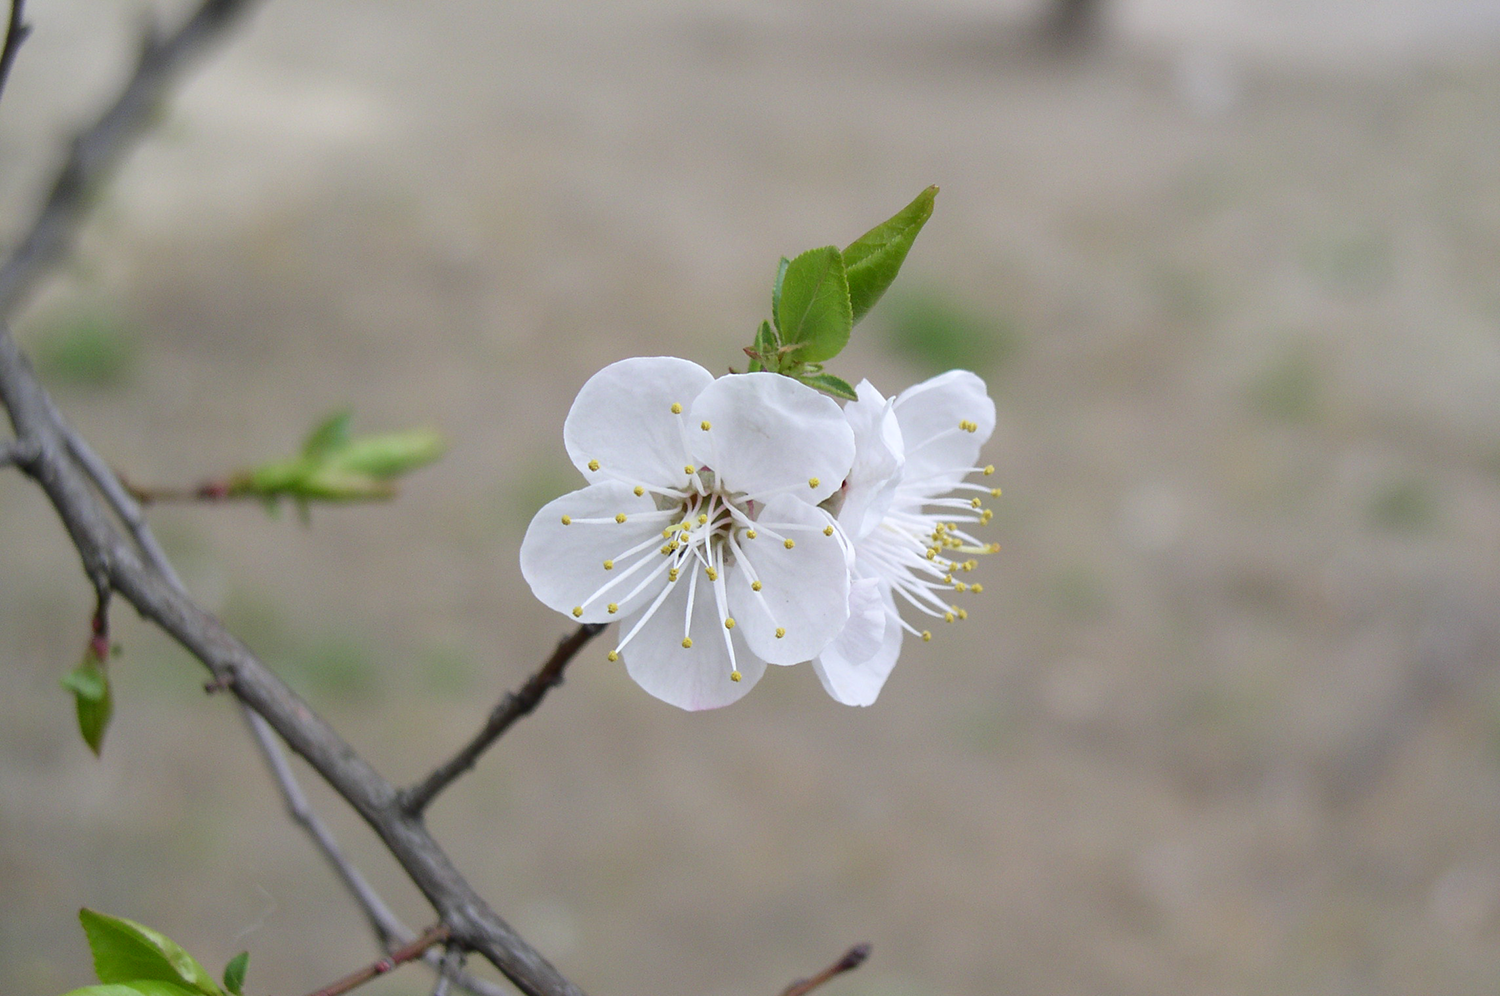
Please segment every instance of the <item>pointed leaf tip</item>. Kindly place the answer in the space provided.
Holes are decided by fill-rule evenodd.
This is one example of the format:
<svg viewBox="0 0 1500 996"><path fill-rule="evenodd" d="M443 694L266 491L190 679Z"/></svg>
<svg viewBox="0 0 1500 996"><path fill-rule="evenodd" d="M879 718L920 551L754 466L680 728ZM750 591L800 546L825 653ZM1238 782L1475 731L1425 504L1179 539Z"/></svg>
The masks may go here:
<svg viewBox="0 0 1500 996"><path fill-rule="evenodd" d="M242 996L243 985L247 970L249 956L247 951L234 956L227 964L224 970L223 977L224 988L234 996Z"/></svg>
<svg viewBox="0 0 1500 996"><path fill-rule="evenodd" d="M844 250L843 257L847 272L853 321L858 322L880 298L895 279L915 239L931 215L939 188L934 185L925 189L910 203L891 218L867 232Z"/></svg>

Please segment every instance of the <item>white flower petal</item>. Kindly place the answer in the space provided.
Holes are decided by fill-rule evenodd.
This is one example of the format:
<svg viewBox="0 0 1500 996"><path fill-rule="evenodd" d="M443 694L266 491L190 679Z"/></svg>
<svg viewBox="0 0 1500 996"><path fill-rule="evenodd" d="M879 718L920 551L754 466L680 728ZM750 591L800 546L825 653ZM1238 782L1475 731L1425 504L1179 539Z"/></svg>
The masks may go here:
<svg viewBox="0 0 1500 996"><path fill-rule="evenodd" d="M952 488L977 462L980 448L994 429L995 409L982 379L969 371L955 370L937 376L904 391L897 397L894 408L905 446L904 485L935 496ZM973 423L975 432L960 428L961 423Z"/></svg>
<svg viewBox="0 0 1500 996"><path fill-rule="evenodd" d="M624 598L666 560L659 552L664 519L657 511L650 495L636 496L629 485L606 481L569 493L545 505L532 520L521 546L520 566L536 597L549 607L572 616L574 607L583 606L584 612L573 617L583 622L610 622L650 601L666 582L664 575L630 599ZM614 583L606 595L590 600L603 586ZM607 607L612 601L620 606L616 613L610 614ZM640 545L645 548L626 558L626 552ZM608 571L602 565L607 559L614 566ZM618 514L626 515L625 523L615 521ZM570 517L571 524L563 525L562 517Z"/></svg>
<svg viewBox="0 0 1500 996"><path fill-rule="evenodd" d="M837 640L812 661L814 669L825 689L835 700L847 705L868 706L875 702L899 655L903 638L903 630L894 617L896 610L888 590L881 599L882 613L887 615L880 645L874 653L862 659L852 659L841 654L843 639Z"/></svg>
<svg viewBox="0 0 1500 996"><path fill-rule="evenodd" d="M751 650L771 664L788 665L807 660L821 651L843 628L849 613L848 595L850 582L844 547L828 513L785 493L768 501L756 523L756 539L741 538L739 560L727 568L728 607ZM751 585L758 579L762 589L756 592ZM783 541L792 540L791 549Z"/></svg>
<svg viewBox="0 0 1500 996"><path fill-rule="evenodd" d="M699 464L711 467L728 490L758 495L785 492L795 494L803 501L815 505L838 490L854 458L853 434L836 402L781 374L759 372L721 377L703 390L694 403L688 441Z"/></svg>
<svg viewBox="0 0 1500 996"><path fill-rule="evenodd" d="M737 630L726 632L715 608L713 594L701 579L695 594L690 631L692 647L682 647L689 582L685 576L673 585L673 590L621 653L629 674L647 693L685 710L704 710L728 705L745 695L761 678L767 666L746 647ZM726 644L725 633L734 641L735 657L732 665ZM621 630L628 633L636 620L623 620ZM742 679L734 682L730 674L737 667Z"/></svg>
<svg viewBox="0 0 1500 996"><path fill-rule="evenodd" d="M711 373L695 363L674 357L637 357L616 362L599 371L582 386L564 423L564 439L569 456L588 481L615 480L660 487L683 487L689 478L683 469L691 460L682 432L695 398L714 381ZM681 406L678 414L671 411L674 404Z"/></svg>
<svg viewBox="0 0 1500 996"><path fill-rule="evenodd" d="M843 412L854 433L855 457L844 484L844 498L838 521L852 539L857 539L875 528L888 511L900 480L904 459L903 439L893 408L894 402L883 397L866 379L857 388L858 400L845 405Z"/></svg>

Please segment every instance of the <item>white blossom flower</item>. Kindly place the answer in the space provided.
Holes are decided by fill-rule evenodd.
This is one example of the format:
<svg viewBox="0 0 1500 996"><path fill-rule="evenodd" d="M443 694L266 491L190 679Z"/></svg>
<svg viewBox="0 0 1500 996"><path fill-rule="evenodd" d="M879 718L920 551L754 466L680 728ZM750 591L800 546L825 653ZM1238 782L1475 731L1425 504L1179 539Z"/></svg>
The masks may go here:
<svg viewBox="0 0 1500 996"><path fill-rule="evenodd" d="M960 497L952 492L982 492L998 498L1000 489L965 481L969 474L993 475L994 467L976 467L980 448L994 430L995 408L980 377L967 371L951 371L914 386L888 401L866 380L857 387L858 398L843 409L856 439L856 455L844 489L838 522L854 549L848 624L812 663L828 694L846 705L873 704L899 655L904 631L928 640L932 633L903 621L896 606L898 599L921 613L950 622L967 617L967 611L950 601L951 593L980 593L983 586L958 579L978 565L972 557L999 549L972 536L961 524L988 522L991 516L979 497Z"/></svg>
<svg viewBox="0 0 1500 996"><path fill-rule="evenodd" d="M619 621L622 635L609 659L623 658L631 678L656 697L686 709L710 709L735 701L760 679L766 663L789 665L815 657L842 628L849 612L849 552L829 513L816 506L840 489L854 456L853 432L836 402L787 377L766 372L715 378L697 364L674 358L631 358L603 368L581 388L564 425L568 455L590 483L544 506L533 519L521 547L521 571L542 603L585 622Z"/></svg>

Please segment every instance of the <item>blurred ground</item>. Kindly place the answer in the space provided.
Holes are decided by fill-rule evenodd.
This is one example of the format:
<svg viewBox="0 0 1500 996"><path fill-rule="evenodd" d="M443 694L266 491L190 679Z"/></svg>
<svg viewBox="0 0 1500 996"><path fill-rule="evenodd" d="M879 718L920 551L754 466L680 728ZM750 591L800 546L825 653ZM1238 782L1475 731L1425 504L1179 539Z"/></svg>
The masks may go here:
<svg viewBox="0 0 1500 996"><path fill-rule="evenodd" d="M1121 3L1097 52L1057 59L1032 48L1021 3L717 2L426 4L274 0L201 69L100 206L77 259L17 323L67 412L112 462L143 482L181 483L288 450L322 413L348 402L366 430L432 423L453 437L453 452L387 507L317 511L310 529L252 508L160 509L152 518L191 587L396 780L411 780L463 739L566 629L520 582L515 550L532 509L577 482L561 451L562 416L588 373L623 355L674 352L720 370L750 338L780 254L853 237L934 181L944 190L903 278L835 370L894 391L954 362L987 376L1001 416L988 452L1006 489L990 533L1004 545L966 622L908 649L876 707L851 711L828 701L808 668L775 671L740 705L691 716L654 702L591 649L559 690L436 806L430 821L483 893L588 992L766 996L864 938L875 959L827 991L873 995L1493 993L1500 954L1500 217L1500 16L1489 2ZM99 762L80 745L58 679L82 650L90 604L74 555L37 491L13 473L0 480L0 991L51 996L91 979L74 909L83 904L150 922L217 966L248 946L251 993L306 992L370 957L361 920L280 808L229 703L202 695L196 665L120 610L119 715ZM0 115L0 204L16 232L63 135L116 80L140 17L136 4L35 3L35 27ZM425 912L356 820L318 792L341 837L414 926ZM427 992L415 969L369 991Z"/></svg>

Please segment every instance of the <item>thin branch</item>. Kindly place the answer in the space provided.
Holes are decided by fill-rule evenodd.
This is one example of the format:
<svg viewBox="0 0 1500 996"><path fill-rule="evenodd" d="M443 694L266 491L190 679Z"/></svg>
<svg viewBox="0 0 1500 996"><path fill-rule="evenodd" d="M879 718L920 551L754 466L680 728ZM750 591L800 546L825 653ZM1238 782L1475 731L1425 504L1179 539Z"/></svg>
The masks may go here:
<svg viewBox="0 0 1500 996"><path fill-rule="evenodd" d="M226 28L254 0L205 0L174 34L164 40L146 39L134 72L114 104L73 140L68 157L58 171L49 196L29 230L0 271L0 315L9 315L36 279L67 253L91 196L102 180L115 168L141 132L150 124L162 101L182 69ZM19 3L12 3L11 25L17 25ZM14 57L9 37L2 57Z"/></svg>
<svg viewBox="0 0 1500 996"><path fill-rule="evenodd" d="M415 935L399 919L341 850L331 832L307 800L273 732L264 719L241 703L243 714L254 738L281 793L291 819L305 830L365 914L382 950L389 952L398 946L410 942ZM510 996L510 990L463 971L460 957L459 968L451 970L452 980L458 987L480 996ZM431 949L423 952L423 960L436 969L442 966L444 957Z"/></svg>
<svg viewBox="0 0 1500 996"><path fill-rule="evenodd" d="M781 996L804 996L836 976L855 969L868 958L871 946L867 943L861 943L852 947L835 962L813 977L795 982L782 992Z"/></svg>
<svg viewBox="0 0 1500 996"><path fill-rule="evenodd" d="M24 0L12 0L3 48L0 48L0 94L2 94L20 47L31 32L31 27L24 23Z"/></svg>
<svg viewBox="0 0 1500 996"><path fill-rule="evenodd" d="M342 852L332 834L312 809L274 735L264 719L245 706L242 713L281 792L291 819L305 830L363 911L383 950L389 951L393 945L409 941L412 935Z"/></svg>
<svg viewBox="0 0 1500 996"><path fill-rule="evenodd" d="M287 745L300 755L365 819L463 947L480 953L529 996L579 996L579 991L489 907L452 863L418 818L407 814L398 803L396 789L219 622L144 562L111 521L69 452L51 401L6 328L0 323L0 397L9 412L17 437L37 446L37 457L26 470L46 493L80 555L86 574L92 578L104 571L113 589L200 660L217 680L267 721Z"/></svg>
<svg viewBox="0 0 1500 996"><path fill-rule="evenodd" d="M400 792L398 796L399 805L408 815L418 816L445 787L473 766L481 754L517 720L533 711L551 687L561 683L563 671L580 649L605 628L607 624L592 623L581 625L571 634L562 639L551 657L517 692L508 692L492 710L484 725L471 741L419 783Z"/></svg>
<svg viewBox="0 0 1500 996"><path fill-rule="evenodd" d="M402 964L419 958L428 948L447 939L451 933L446 925L438 924L424 932L421 936L373 963L315 992L310 996L339 996L380 975L386 974Z"/></svg>
<svg viewBox="0 0 1500 996"><path fill-rule="evenodd" d="M152 617L210 667L217 685L228 688L243 669L234 658L247 660L252 673L262 665L187 597L182 584L148 527L139 505L82 437L65 422L0 323L0 393L17 428L17 439L4 447L4 462L21 466L44 487L63 520L91 578L106 577L114 588L122 587L115 570L128 571L136 580L134 602L139 609L149 591L157 614ZM33 225L0 269L0 317L12 310L29 286L67 251L89 197L143 131L177 73L228 25L251 0L208 0L166 41L147 40L134 73L112 106L76 138ZM437 905L454 905L460 921L482 935L471 943L528 993L579 993L482 903L420 827L397 847L382 833L398 860L422 868L409 874ZM335 745L331 756L349 770L365 791L351 796L351 778L331 778L326 767L313 766L370 821L371 802L383 782L343 744L315 717L311 738L288 734L311 711L292 696L290 713L278 714L278 731L309 760L309 742ZM333 841L310 809L285 764L275 765L273 741L266 759L284 792L289 785L308 819L303 824L320 847ZM354 871L346 862L335 864L369 919L400 929L391 937L410 936L368 886L359 890L342 871ZM19 15L23 0L13 0L7 40L0 56L0 87L26 30ZM128 549L105 517L76 469L81 468L129 532L137 550ZM505 996L504 988L462 972L454 981L481 996ZM254 706L242 687L235 686L244 705ZM272 687L272 698L287 698ZM197 630L190 639L183 627Z"/></svg>
<svg viewBox="0 0 1500 996"><path fill-rule="evenodd" d="M450 984L459 974L463 966L464 958L462 949L454 945L449 945L443 956L435 985L432 991L432 996L448 996Z"/></svg>

